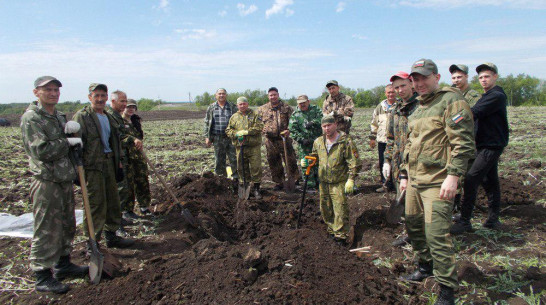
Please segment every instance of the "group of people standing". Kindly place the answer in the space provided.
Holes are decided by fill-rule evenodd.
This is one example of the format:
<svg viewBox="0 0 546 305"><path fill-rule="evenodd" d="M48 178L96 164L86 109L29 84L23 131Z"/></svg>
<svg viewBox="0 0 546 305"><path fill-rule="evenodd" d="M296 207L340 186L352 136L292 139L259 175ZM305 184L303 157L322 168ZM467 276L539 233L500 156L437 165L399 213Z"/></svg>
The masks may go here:
<svg viewBox="0 0 546 305"><path fill-rule="evenodd" d="M34 231L30 255L31 267L35 274L37 291L43 292L66 293L70 287L61 280L70 277L85 277L89 268L72 264L70 257L76 224L74 211L75 205L73 191L73 183L85 183L88 190L89 204L96 241L100 241L104 231L106 247L126 248L134 244L134 240L123 237L122 215L136 215L133 211L136 198L142 215L149 215L150 194L147 166L143 149L143 133L139 116L135 114L138 104L121 91L114 91L111 96L111 108L105 107L108 100L108 88L105 84L92 83L89 87L89 105L78 111L70 121L55 107L59 100L62 83L54 77L42 76L35 81L33 93L38 98L26 110L21 119L22 137L25 151L29 157L30 168L33 174L30 196L34 217ZM81 164L85 181L79 181L76 172L76 164ZM85 224L84 233L89 237L89 229ZM88 215L84 214L84 221L87 225Z"/></svg>

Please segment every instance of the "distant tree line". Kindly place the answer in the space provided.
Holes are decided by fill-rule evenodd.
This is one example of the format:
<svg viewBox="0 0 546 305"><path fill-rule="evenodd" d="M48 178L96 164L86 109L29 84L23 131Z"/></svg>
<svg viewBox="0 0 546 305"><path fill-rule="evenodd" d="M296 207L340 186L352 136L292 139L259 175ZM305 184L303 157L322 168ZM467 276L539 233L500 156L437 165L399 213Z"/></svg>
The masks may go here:
<svg viewBox="0 0 546 305"><path fill-rule="evenodd" d="M507 94L509 105L514 106L546 106L546 81L525 74L521 74L514 76L511 74L505 77L499 77L497 84L503 88ZM352 97L356 107L368 108L373 107L386 98L385 93L385 86L381 85L370 89L353 89L348 87L340 86L340 91ZM228 92L228 101L235 103L238 97L243 96L247 97L251 106L259 106L268 102L267 91L257 89L255 90L247 90L243 92ZM206 92L195 97L194 102L199 106L207 106L215 101L214 93ZM310 98L311 102L321 106L328 94L325 88L320 96L315 98ZM470 82L470 86L480 93L484 93L479 83L477 74ZM283 98L281 90L281 99L291 105L296 106L296 96L286 97ZM451 86L450 75L447 73L448 79L444 78L439 86Z"/></svg>

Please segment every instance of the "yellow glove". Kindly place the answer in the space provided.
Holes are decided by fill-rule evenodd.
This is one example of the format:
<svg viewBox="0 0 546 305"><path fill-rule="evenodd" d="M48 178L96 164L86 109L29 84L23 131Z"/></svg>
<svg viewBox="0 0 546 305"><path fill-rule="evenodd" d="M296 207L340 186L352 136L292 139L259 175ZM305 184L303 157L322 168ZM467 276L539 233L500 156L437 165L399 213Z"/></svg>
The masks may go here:
<svg viewBox="0 0 546 305"><path fill-rule="evenodd" d="M344 190L346 194L352 194L354 191L354 180L352 179L348 179L345 185L345 186Z"/></svg>
<svg viewBox="0 0 546 305"><path fill-rule="evenodd" d="M241 130L237 132L236 135L238 137L240 137L248 135L248 130Z"/></svg>

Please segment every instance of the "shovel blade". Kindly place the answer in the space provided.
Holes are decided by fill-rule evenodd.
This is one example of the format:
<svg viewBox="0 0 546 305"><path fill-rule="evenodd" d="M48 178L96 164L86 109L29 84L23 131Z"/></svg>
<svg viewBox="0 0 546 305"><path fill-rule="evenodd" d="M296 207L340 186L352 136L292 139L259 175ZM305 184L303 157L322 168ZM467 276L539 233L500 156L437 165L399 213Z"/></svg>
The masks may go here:
<svg viewBox="0 0 546 305"><path fill-rule="evenodd" d="M97 284L100 282L102 274L104 258L102 254L98 249L98 245L97 247L96 241L90 239L88 242L91 250L89 266L89 276L91 284Z"/></svg>
<svg viewBox="0 0 546 305"><path fill-rule="evenodd" d="M238 195L239 199L246 200L250 197L250 184L248 183L242 183L244 184L239 184L238 191Z"/></svg>
<svg viewBox="0 0 546 305"><path fill-rule="evenodd" d="M195 228L199 228L199 224L197 220L191 213L187 208L182 208L181 211L182 216L183 216L188 223Z"/></svg>
<svg viewBox="0 0 546 305"><path fill-rule="evenodd" d="M403 191L400 195L398 199L394 200L391 204L391 205L387 211L386 216L387 223L392 224L396 224L400 222L405 210L405 191Z"/></svg>

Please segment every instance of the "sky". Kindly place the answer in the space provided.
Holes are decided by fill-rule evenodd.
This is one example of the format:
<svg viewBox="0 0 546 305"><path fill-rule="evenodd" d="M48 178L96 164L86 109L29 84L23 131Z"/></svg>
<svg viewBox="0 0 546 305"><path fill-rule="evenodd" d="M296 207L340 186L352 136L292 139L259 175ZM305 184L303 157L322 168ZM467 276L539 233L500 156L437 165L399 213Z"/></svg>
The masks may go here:
<svg viewBox="0 0 546 305"><path fill-rule="evenodd" d="M343 86L368 89L387 84L390 76L398 71L409 71L411 64L421 58L430 58L437 63L442 81L449 82L449 64L460 63L470 66L470 76L475 75L475 67L484 62L493 62L498 66L500 75L525 73L546 80L546 0L350 0L338 1L316 0L249 0L228 1L186 0L50 0L46 1L0 0L0 103L29 102L35 98L32 92L34 80L41 75L51 75L63 82L60 101L87 101L88 87L91 82L105 83L111 92L117 89L125 91L131 99L149 98L167 101L187 101L189 92L193 96L222 87L230 92L277 87L282 98L306 94L314 98L321 94L327 81L335 79Z"/></svg>

